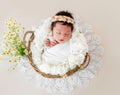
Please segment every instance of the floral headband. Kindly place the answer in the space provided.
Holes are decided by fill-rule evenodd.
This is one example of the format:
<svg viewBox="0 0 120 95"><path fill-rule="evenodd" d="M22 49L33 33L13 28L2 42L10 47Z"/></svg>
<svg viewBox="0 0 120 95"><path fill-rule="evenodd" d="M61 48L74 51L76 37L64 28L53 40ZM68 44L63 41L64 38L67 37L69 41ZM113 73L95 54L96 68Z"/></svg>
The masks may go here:
<svg viewBox="0 0 120 95"><path fill-rule="evenodd" d="M75 20L71 18L66 16L53 16L52 18L52 22L58 21L62 21L67 22L72 24L76 23L73 21Z"/></svg>

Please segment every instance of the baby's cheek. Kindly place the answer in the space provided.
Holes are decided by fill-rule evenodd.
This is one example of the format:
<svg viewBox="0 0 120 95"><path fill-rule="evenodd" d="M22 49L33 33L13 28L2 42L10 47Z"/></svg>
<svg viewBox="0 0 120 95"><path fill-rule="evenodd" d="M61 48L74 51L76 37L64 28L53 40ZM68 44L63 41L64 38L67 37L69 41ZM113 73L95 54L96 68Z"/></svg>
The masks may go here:
<svg viewBox="0 0 120 95"><path fill-rule="evenodd" d="M57 35L56 34L55 38L58 39L61 37Z"/></svg>
<svg viewBox="0 0 120 95"><path fill-rule="evenodd" d="M71 35L67 37L68 40L71 39Z"/></svg>

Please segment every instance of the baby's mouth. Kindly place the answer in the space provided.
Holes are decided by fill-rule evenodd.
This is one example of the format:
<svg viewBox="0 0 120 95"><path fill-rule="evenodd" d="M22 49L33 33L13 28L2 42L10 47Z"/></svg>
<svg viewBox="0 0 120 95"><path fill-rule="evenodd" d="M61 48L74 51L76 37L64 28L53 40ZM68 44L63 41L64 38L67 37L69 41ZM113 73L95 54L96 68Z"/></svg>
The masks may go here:
<svg viewBox="0 0 120 95"><path fill-rule="evenodd" d="M65 40L61 39L58 41L62 42Z"/></svg>

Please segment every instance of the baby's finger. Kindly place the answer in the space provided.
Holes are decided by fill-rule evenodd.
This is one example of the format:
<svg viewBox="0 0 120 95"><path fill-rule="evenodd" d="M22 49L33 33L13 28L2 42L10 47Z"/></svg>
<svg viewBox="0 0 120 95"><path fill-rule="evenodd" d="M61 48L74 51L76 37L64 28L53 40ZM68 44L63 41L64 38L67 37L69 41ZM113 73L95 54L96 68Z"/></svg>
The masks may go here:
<svg viewBox="0 0 120 95"><path fill-rule="evenodd" d="M49 38L48 40L47 38L45 42L50 42Z"/></svg>
<svg viewBox="0 0 120 95"><path fill-rule="evenodd" d="M57 44L55 42L51 42L51 46L53 46Z"/></svg>
<svg viewBox="0 0 120 95"><path fill-rule="evenodd" d="M56 44L58 44L58 42L56 41L52 41Z"/></svg>

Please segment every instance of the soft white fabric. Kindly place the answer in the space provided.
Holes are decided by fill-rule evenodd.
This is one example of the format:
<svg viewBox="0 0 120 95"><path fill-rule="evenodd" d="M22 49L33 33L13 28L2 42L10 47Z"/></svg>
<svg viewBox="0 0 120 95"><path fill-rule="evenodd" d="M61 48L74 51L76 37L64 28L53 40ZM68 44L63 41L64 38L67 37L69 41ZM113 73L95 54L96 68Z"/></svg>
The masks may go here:
<svg viewBox="0 0 120 95"><path fill-rule="evenodd" d="M42 59L44 62L42 63L46 62L45 63L49 62L51 64L57 64L55 65L60 64L65 64L63 63L67 58L69 54L70 46L69 40L68 42L62 43L63 44L58 44L52 47L47 47L44 49L44 53L43 54Z"/></svg>
<svg viewBox="0 0 120 95"><path fill-rule="evenodd" d="M69 42L66 42L66 43L55 45L57 46L49 47L44 49L44 53L42 55L42 63L43 64L39 65L39 69L44 72L46 73L57 74L61 74L66 73L67 69L69 68L69 64L65 64L65 61L68 60L69 51L70 47L69 46Z"/></svg>

